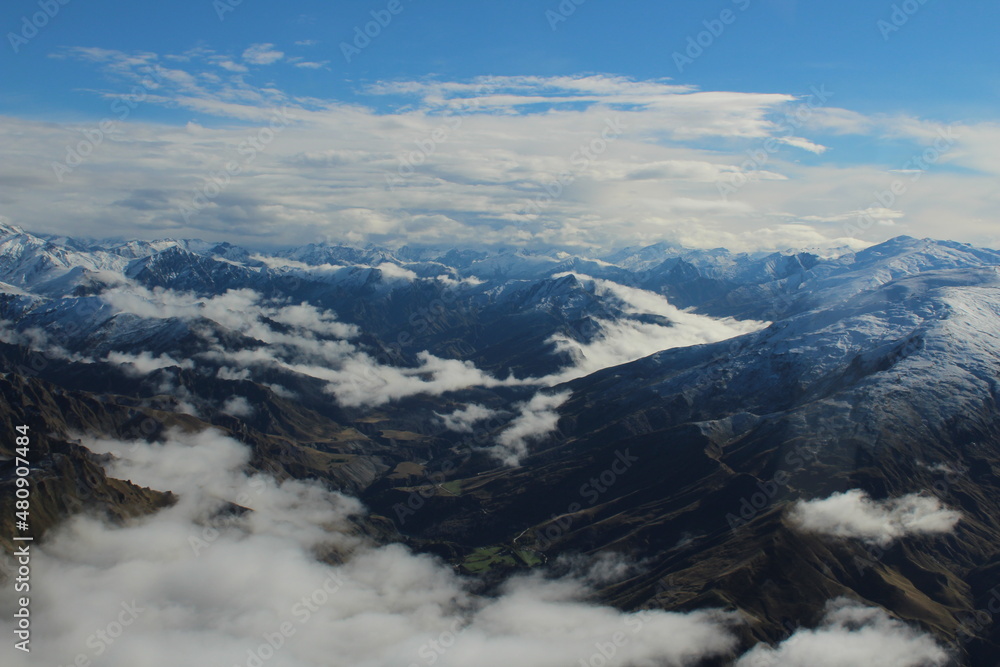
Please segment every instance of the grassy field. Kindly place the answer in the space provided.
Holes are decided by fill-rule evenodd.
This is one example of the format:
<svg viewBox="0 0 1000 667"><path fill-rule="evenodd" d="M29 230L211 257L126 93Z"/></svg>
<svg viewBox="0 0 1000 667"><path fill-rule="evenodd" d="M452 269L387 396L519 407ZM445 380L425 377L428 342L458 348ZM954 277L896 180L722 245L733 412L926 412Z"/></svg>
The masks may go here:
<svg viewBox="0 0 1000 667"><path fill-rule="evenodd" d="M544 562L541 556L535 552L531 551L512 549L505 546L493 546L479 548L465 558L461 565L462 569L473 574L482 574L497 569L507 569L525 567L534 567Z"/></svg>

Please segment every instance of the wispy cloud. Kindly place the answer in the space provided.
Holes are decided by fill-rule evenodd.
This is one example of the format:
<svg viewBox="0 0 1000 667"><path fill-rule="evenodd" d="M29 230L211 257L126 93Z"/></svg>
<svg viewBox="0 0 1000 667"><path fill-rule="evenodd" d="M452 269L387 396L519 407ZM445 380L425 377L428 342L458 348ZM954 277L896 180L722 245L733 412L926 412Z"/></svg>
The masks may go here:
<svg viewBox="0 0 1000 667"><path fill-rule="evenodd" d="M528 446L530 442L544 439L557 430L559 417L558 410L571 396L571 392L565 391L553 394L542 392L538 393L528 401L517 406L520 412L497 438L497 445L491 449L491 453L506 465L517 466L522 458L528 453Z"/></svg>
<svg viewBox="0 0 1000 667"><path fill-rule="evenodd" d="M274 44L268 43L253 44L245 50L242 55L244 61L253 65L269 65L277 62L283 59L285 54L281 51L275 48Z"/></svg>

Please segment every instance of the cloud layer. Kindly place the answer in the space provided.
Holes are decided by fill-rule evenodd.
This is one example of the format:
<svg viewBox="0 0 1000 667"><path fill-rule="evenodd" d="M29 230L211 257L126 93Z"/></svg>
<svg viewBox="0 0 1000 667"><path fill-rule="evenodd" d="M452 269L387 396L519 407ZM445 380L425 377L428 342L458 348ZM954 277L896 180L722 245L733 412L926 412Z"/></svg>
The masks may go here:
<svg viewBox="0 0 1000 667"><path fill-rule="evenodd" d="M961 518L961 513L943 507L938 499L930 496L912 494L876 502L864 491L855 489L841 493L836 493L825 499L798 502L791 510L790 519L803 530L836 537L858 539L877 544L887 545L898 539L913 535L937 535L951 533Z"/></svg>
<svg viewBox="0 0 1000 667"><path fill-rule="evenodd" d="M662 323L623 318L612 322L594 318L602 333L585 344L564 335L555 335L551 340L558 351L567 352L574 361L572 365L545 378L545 382L554 385L588 375L599 370L631 362L663 350L716 342L759 330L769 323L750 320L720 319L683 311L670 304L666 298L656 293L574 273L579 279L593 282L596 295L603 299L610 299L620 304L624 313L634 316L654 315L664 319Z"/></svg>
<svg viewBox="0 0 1000 667"><path fill-rule="evenodd" d="M80 656L104 667L132 665L209 667L265 664L283 667L385 667L399 665L561 667L612 650L621 664L694 664L700 657L724 655L735 647L730 617L716 612L627 614L584 601L590 591L576 579L553 581L535 575L516 578L495 598L476 597L450 567L396 545L373 547L355 535L350 518L364 512L358 503L311 483L275 480L245 469L250 454L244 446L215 432L174 434L162 445L88 439L90 449L115 455L110 474L180 494L178 505L123 526L111 526L96 518L81 516L64 523L34 554L32 617L39 634L30 658L12 655L10 667L72 664ZM10 600L5 596L0 627L8 634ZM339 553L337 566L320 561L317 554ZM236 503L253 511L233 514L226 502Z"/></svg>
<svg viewBox="0 0 1000 667"><path fill-rule="evenodd" d="M104 49L71 48L58 56L83 62L114 79L116 86L100 92L109 105L105 117L71 124L0 117L8 168L0 168L0 181L13 183L2 214L21 226L65 233L208 237L238 234L263 246L329 238L357 242L405 239L411 243L505 243L607 246L671 240L695 247L765 248L826 245L854 236L872 242L902 233L937 237L946 210L950 235L988 245L998 237L990 227L1000 132L988 123L947 129L943 124L907 117L871 117L833 106L836 91L771 94L706 91L662 81L637 81L611 75L484 77L467 81L392 81L362 86L356 94L369 105L300 96L276 86L255 87L250 72L293 66L276 44L253 44L236 55L199 49L185 54L126 53ZM853 163L835 148L860 138L909 146L915 159L897 164ZM139 108L164 107L196 118L183 127L135 121ZM904 194L878 198L898 181ZM859 228L865 210L883 210ZM738 184L735 192L722 192L719 184Z"/></svg>
<svg viewBox="0 0 1000 667"><path fill-rule="evenodd" d="M855 667L861 665L872 667L942 667L949 664L949 654L930 637L892 618L881 609L866 607L846 598L830 601L820 626L814 629L801 629L776 647L761 645L748 652L736 663L736 667Z"/></svg>

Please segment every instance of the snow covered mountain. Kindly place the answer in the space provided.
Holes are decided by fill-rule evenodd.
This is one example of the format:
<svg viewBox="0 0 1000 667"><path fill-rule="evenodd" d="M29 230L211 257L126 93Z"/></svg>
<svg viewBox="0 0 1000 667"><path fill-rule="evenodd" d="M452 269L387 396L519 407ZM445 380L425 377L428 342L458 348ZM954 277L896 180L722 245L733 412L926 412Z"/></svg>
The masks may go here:
<svg viewBox="0 0 1000 667"><path fill-rule="evenodd" d="M650 604L675 611L722 607L742 613L741 645L783 641L798 628L818 622L826 602L844 597L882 608L934 637L956 662L983 666L1000 660L1000 632L983 618L1000 575L1000 252L957 243L901 237L861 251L739 254L659 245L590 256L563 249L356 248L316 244L270 254L230 244L183 240L113 242L49 237L0 228L0 364L5 418L34 420L52 437L41 465L66 498L95 499L118 515L162 505L164 497L103 478L99 463L73 440L80 431L157 438L172 427L215 427L254 447L253 467L289 477L314 478L361 498L372 511L357 530L432 553L491 586L516 570L541 565L558 570L569 559L614 554L618 565L599 582L601 598L627 610ZM52 495L50 524L73 509Z"/></svg>

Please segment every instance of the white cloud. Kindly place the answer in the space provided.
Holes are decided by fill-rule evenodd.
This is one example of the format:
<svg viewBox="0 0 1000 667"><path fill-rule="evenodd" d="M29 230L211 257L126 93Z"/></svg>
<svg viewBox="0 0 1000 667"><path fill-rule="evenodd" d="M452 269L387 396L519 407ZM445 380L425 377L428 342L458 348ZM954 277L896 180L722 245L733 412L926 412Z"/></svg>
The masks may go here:
<svg viewBox="0 0 1000 667"><path fill-rule="evenodd" d="M4 211L17 224L38 230L99 236L111 228L151 236L226 238L241 234L250 243L275 246L322 238L358 243L404 238L413 243L556 244L591 247L673 240L700 247L771 250L795 246L806 235L816 247L847 236L870 243L899 234L940 237L944 218L949 237L988 245L998 238L993 226L1000 134L991 122L956 126L954 145L914 176L892 173L914 165L857 162L843 136L853 134L910 145L918 158L947 130L943 124L904 116L868 116L844 109L816 106L789 135L786 119L803 104L800 95L703 91L661 80L641 81L606 75L483 78L470 81L386 81L360 90L361 97L383 106L382 93L404 97L405 105L378 110L334 99L303 98L276 87L255 88L241 72L225 71L226 56L207 51L178 57L73 48L61 53L115 74L129 86L141 82L144 69L159 65L163 72L143 104L183 109L220 118L212 127L184 128L131 121L116 125L115 141L106 141L60 182L51 169L88 127L0 117L8 164L18 164L0 173L29 183L12 191ZM906 217L861 229L833 219L871 207L875 192L888 191L898 179L906 191L891 208ZM282 107L297 119L246 165L237 148L248 138L247 121L266 126ZM243 168L222 193L187 221L181 213L201 184L234 160ZM597 140L608 119L620 118L626 132L580 170L580 149ZM724 197L717 186L739 176L749 155L763 151L770 138L778 147L735 194ZM575 175L554 199L545 194L567 170ZM248 49L253 59L277 57L275 47L257 45ZM317 168L315 156L333 151L351 159L330 159ZM154 161L146 150L152 141L162 148ZM111 102L129 89L102 92ZM824 157L800 162L800 150ZM542 212L531 212L541 196ZM36 201L48 201L43 215Z"/></svg>
<svg viewBox="0 0 1000 667"><path fill-rule="evenodd" d="M571 392L565 391L553 394L537 393L529 401L516 406L521 412L497 438L497 445L489 449L490 453L506 465L516 467L528 452L528 442L541 440L557 430L559 417L558 410L571 396Z"/></svg>
<svg viewBox="0 0 1000 667"><path fill-rule="evenodd" d="M222 379L242 379L245 374L233 372L232 367L275 366L325 381L329 392L344 406L375 406L421 393L435 395L475 386L486 387L511 386L538 383L530 380L499 379L478 369L471 362L437 357L425 351L417 354L420 365L414 368L384 365L345 339L358 336L358 327L337 321L335 315L306 303L291 306L269 303L251 289L230 290L223 294L206 298L159 288L150 290L134 284L105 291L101 298L116 309L148 318L210 319L226 328L265 343L264 347L235 350L225 349L216 341L211 350L199 354L199 358L224 363L227 370L219 372ZM267 320L290 326L291 332L277 331ZM412 272L400 268L395 274L399 279L410 280Z"/></svg>
<svg viewBox="0 0 1000 667"><path fill-rule="evenodd" d="M7 210L15 222L46 231L66 219L65 232L103 234L111 226L153 235L221 238L236 234L268 246L318 238L362 243L404 237L413 242L557 244L595 247L684 237L703 246L761 244L751 231L768 227L775 236L789 216L825 215L846 197L830 195L845 189L814 167L805 168L779 150L739 194L723 202L715 182L735 175L749 150L771 137L819 151L818 137L784 137L779 120L800 101L793 95L705 91L661 81L635 81L613 76L505 77L460 82L400 81L373 85L361 92L378 101L381 93L407 96L411 103L392 113L332 100L302 99L274 87L254 88L238 73L218 75L226 57L208 52L171 63L145 103L177 107L222 117L222 122L196 130L131 122L117 126L116 142L105 142L60 184L50 169L80 132L72 127L0 118L0 130L11 139L4 148L20 165L42 165L18 176L36 184L14 198ZM71 50L66 53L140 81L140 68L168 61L153 54ZM248 136L245 120L266 126L281 107L297 119L249 163L243 165L237 149ZM242 172L187 223L179 212L196 194L190 183L202 183L232 160L242 164ZM579 170L580 149L599 139L609 120L620 119L625 133ZM868 169L849 171L860 200L849 211L869 204L872 179ZM576 175L554 199L544 194L567 169ZM247 50L254 61L278 57L274 46L257 45ZM41 197L60 209L42 218L33 204ZM145 151L151 140L166 148L154 162ZM315 155L332 152L351 158L326 160L317 169ZM820 238L832 236L829 227L818 223L811 231ZM531 213L536 198L543 197L543 212ZM788 239L777 238L776 247L789 247ZM732 150L718 150L720 140Z"/></svg>
<svg viewBox="0 0 1000 667"><path fill-rule="evenodd" d="M284 53L276 49L274 44L268 43L253 44L245 50L242 56L245 61L253 65L267 65L272 64L284 58Z"/></svg>
<svg viewBox="0 0 1000 667"><path fill-rule="evenodd" d="M392 263L383 263L374 268L382 272L385 278L409 281L417 280L418 276L413 271Z"/></svg>
<svg viewBox="0 0 1000 667"><path fill-rule="evenodd" d="M246 418L252 415L254 411L253 407L245 397L241 396L233 396L225 401L221 409L222 412L237 417Z"/></svg>
<svg viewBox="0 0 1000 667"><path fill-rule="evenodd" d="M20 331L14 328L14 323L6 320L0 320L0 341L8 344L23 346L33 350L40 351L54 358L92 364L93 360L79 353L72 352L50 341L48 334L42 328L32 327Z"/></svg>
<svg viewBox="0 0 1000 667"><path fill-rule="evenodd" d="M119 311L134 314L144 318L157 319L178 318L188 320L207 318L233 330L269 343L286 343L308 348L322 347L325 342L336 348L338 341L319 341L316 337L353 338L360 334L356 325L339 322L332 311L321 310L305 302L295 305L266 303L258 293L250 289L232 289L223 294L205 298L193 294L160 288L150 290L137 284L113 288L102 293L101 299ZM294 330L295 334L283 334L270 327L264 319L287 325Z"/></svg>
<svg viewBox="0 0 1000 667"><path fill-rule="evenodd" d="M588 375L599 370L627 363L667 349L716 342L759 330L768 323L748 320L741 321L730 318L719 319L683 311L670 304L666 298L656 293L574 273L578 279L594 282L596 296L618 300L627 314L636 315L653 314L669 320L668 325L623 318L612 322L594 318L601 330L600 334L589 343L582 343L566 335L554 335L551 340L558 351L568 353L574 361L572 365L543 379L547 384L554 385Z"/></svg>
<svg viewBox="0 0 1000 667"><path fill-rule="evenodd" d="M741 657L734 667L855 667L862 665L873 667L941 667L951 663L949 654L929 636L892 618L881 609L867 607L843 597L828 604L826 614L817 629L801 629L776 647L760 645Z"/></svg>
<svg viewBox="0 0 1000 667"><path fill-rule="evenodd" d="M437 414L443 421L446 428L452 431L462 433L472 433L476 423L489 419L499 413L495 411L478 404L470 404L449 414L445 415Z"/></svg>
<svg viewBox="0 0 1000 667"><path fill-rule="evenodd" d="M246 368L236 369L228 367L220 367L215 375L222 380L240 381L250 379L251 375L250 370Z"/></svg>
<svg viewBox="0 0 1000 667"><path fill-rule="evenodd" d="M194 363L189 359L178 361L166 354L162 354L154 358L150 352L144 351L136 355L113 351L104 359L108 362L125 366L124 371L128 374L138 377L147 375L157 370L170 367L178 367L184 369L194 369Z"/></svg>
<svg viewBox="0 0 1000 667"><path fill-rule="evenodd" d="M885 545L906 536L944 534L952 532L962 516L959 512L943 507L936 497L912 494L876 502L864 491L855 489L841 493L836 493L828 498L808 501L799 501L791 510L790 518L800 529L836 537L860 539L868 542Z"/></svg>
<svg viewBox="0 0 1000 667"><path fill-rule="evenodd" d="M348 406L377 406L408 396L419 394L439 395L447 392L473 387L519 386L532 383L532 381L516 379L512 376L502 380L494 377L475 367L472 362L452 359L443 359L424 351L416 355L421 364L413 369L382 365L365 353L356 353L345 359L337 369L300 365L287 365L292 370L328 381L327 390L336 396L340 404Z"/></svg>
<svg viewBox="0 0 1000 667"><path fill-rule="evenodd" d="M103 667L154 667L271 664L282 667L341 667L397 665L558 667L590 660L609 641L622 664L695 664L700 658L727 655L736 647L732 615L709 611L685 614L660 612L625 613L584 601L592 592L575 578L552 581L536 576L514 578L496 597L481 598L447 565L395 545L376 547L355 536L350 518L364 512L358 503L311 483L275 480L246 470L251 451L214 431L198 434L173 433L163 445L87 439L93 451L115 455L109 473L145 485L177 492L179 503L152 515L113 526L91 516L77 516L51 532L45 543L33 548L32 622L46 631L44 642L33 643L30 657L11 650L6 665L73 664L79 656ZM0 630L11 637L11 614L0 616ZM227 501L253 510L240 514L227 513ZM334 565L320 560L335 551ZM113 627L121 618L129 621L128 627Z"/></svg>
<svg viewBox="0 0 1000 667"><path fill-rule="evenodd" d="M779 140L784 144L795 147L817 154L821 154L828 150L828 147L817 144L800 137L784 137Z"/></svg>

